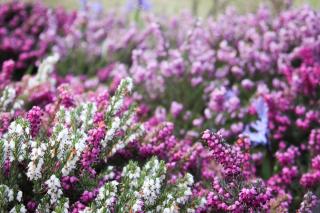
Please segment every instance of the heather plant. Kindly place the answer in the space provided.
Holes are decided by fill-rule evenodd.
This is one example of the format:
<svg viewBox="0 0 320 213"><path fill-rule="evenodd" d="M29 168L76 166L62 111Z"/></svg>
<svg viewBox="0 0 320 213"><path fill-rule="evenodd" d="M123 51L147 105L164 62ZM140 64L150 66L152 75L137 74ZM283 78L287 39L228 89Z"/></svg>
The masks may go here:
<svg viewBox="0 0 320 213"><path fill-rule="evenodd" d="M128 14L104 13L100 7L90 6L85 0L82 9L71 14L59 9L50 10L42 5L11 2L0 6L5 18L0 19L3 23L4 40L13 39L22 31L21 43L28 42L29 35L33 43L28 47L14 49L19 56L7 54L1 63L0 84L0 211L23 212L293 212L316 212L319 208L320 159L319 64L319 12L307 7L296 9L285 9L277 14L266 7L261 7L255 13L239 15L235 9L229 8L222 14L202 20L186 13L169 18L165 18L146 13L148 1L133 1L143 5L135 5ZM42 25L36 33L28 34L29 18L38 20L35 26ZM30 54L42 42L46 44L42 52L36 55ZM31 60L24 61L24 54L36 56ZM10 26L11 20L18 20L19 25ZM22 70L20 78L16 79L17 70ZM36 19L40 13L47 18ZM137 15L135 19L130 19L130 15ZM23 17L28 21L20 23ZM11 18L12 11L17 11Z"/></svg>
<svg viewBox="0 0 320 213"><path fill-rule="evenodd" d="M242 132L254 117L254 113L249 113L250 103L260 96L275 92L269 90L270 85L283 90L286 84L283 76L292 71L284 71L294 56L293 52L297 52L294 47L317 38L319 30L313 23L317 23L318 13L307 8L285 11L273 18L270 10L262 6L255 14L245 15L238 15L235 10L229 9L215 20L210 19L202 21L194 19L190 16L184 15L167 22L158 18L146 15L142 18L143 26L139 25L123 18L118 19L110 16L95 18L86 14L75 23L86 23L75 27L73 43L75 50L66 60L66 64L62 63L57 70L67 70L92 74L97 72L100 81L109 83L114 79L131 76L137 86L137 90L142 96L137 96L154 110L160 105L166 109L170 120L174 122L178 129L201 131L208 127L223 128L233 137ZM176 117L169 112L175 102L182 104L184 116ZM74 62L78 57L83 59L77 60L80 64L73 68ZM304 25L306 29L298 31L299 27ZM184 25L179 24L179 19L183 19ZM92 53L88 58L86 52ZM83 26L84 32L79 31ZM190 26L188 30L185 26Z"/></svg>
<svg viewBox="0 0 320 213"><path fill-rule="evenodd" d="M269 203L271 196L271 189L261 180L253 178L254 176L254 170L251 163L250 146L250 140L247 138L239 138L236 144L232 146L224 142L220 133L213 134L207 129L202 136L202 137L206 142L212 152L210 153L216 162L222 166L220 172L221 177L218 175L214 178L212 183L213 191L208 194L208 204L211 208L224 211L240 212L251 211L266 211L269 207Z"/></svg>
<svg viewBox="0 0 320 213"><path fill-rule="evenodd" d="M160 161L156 158L147 161L142 169L135 160L128 163L114 164L114 156L129 144L139 139L144 133L143 125L136 120L136 109L134 104L127 105L127 96L132 90L132 79L125 79L121 81L113 96L109 98L106 92L102 95L95 94L89 91L77 93L76 97L71 95L72 91L76 93L75 88L65 83L57 86L57 81L50 81L54 64L58 61L59 56L50 56L41 63L39 70L35 76L26 77L28 84L12 82L8 88L3 91L1 102L2 110L6 110L8 106L21 96L32 95L33 89L45 83L50 86L53 97L44 107L34 106L20 115L9 120L10 124L3 132L1 139L1 198L2 202L0 207L2 211L23 212L27 211L46 212L63 212L67 211L80 212L110 211L137 212L144 210L163 212L177 212L181 209L189 210L196 209L201 203L199 199L193 199L192 194L193 177L187 173L180 178L171 181L164 161ZM23 91L14 93L18 85L25 87ZM96 101L90 102L83 101L91 96ZM121 165L125 165L121 170Z"/></svg>
<svg viewBox="0 0 320 213"><path fill-rule="evenodd" d="M160 161L153 157L143 168L140 168L137 163L131 162L123 169L121 182L114 181L105 183L99 190L97 197L91 205L91 206L85 209L84 212L107 211L112 210L116 212L138 212L142 211L167 212L194 211L195 203L190 202L190 198L192 194L191 187L193 183L193 179L190 173L171 184L166 182L166 169L164 161Z"/></svg>
<svg viewBox="0 0 320 213"><path fill-rule="evenodd" d="M25 72L33 73L38 69L36 68L41 59L49 52L51 47L62 35L66 35L69 27L73 21L74 15L68 13L61 9L51 10L38 2L34 4L17 1L9 1L8 3L0 5L0 52L0 65L3 65L6 60L13 60L15 63L15 72L11 77L15 79L20 79Z"/></svg>

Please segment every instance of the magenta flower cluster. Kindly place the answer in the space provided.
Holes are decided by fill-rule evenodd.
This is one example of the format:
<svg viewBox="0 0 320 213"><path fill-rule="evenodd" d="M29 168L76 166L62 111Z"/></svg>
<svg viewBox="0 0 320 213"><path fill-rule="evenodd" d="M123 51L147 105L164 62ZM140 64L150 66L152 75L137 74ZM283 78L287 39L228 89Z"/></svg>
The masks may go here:
<svg viewBox="0 0 320 213"><path fill-rule="evenodd" d="M13 1L9 3L1 5L0 10L0 62L1 64L6 60L10 59L15 61L15 70L18 70L13 77L19 79L28 69L34 72L36 67L33 67L41 61L39 61L49 50L50 46L54 44L54 41L62 35L67 33L69 25L73 22L73 15L67 15L61 8L54 11L40 4L27 4L17 1Z"/></svg>

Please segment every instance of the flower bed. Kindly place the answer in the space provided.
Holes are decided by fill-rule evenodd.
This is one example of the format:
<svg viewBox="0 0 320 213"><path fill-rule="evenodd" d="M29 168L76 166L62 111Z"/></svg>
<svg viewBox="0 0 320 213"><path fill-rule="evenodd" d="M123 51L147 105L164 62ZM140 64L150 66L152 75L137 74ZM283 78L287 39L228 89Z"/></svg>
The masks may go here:
<svg viewBox="0 0 320 213"><path fill-rule="evenodd" d="M319 210L320 156L320 36L320 13L309 8L293 9L282 12L274 17L267 8L262 7L254 14L240 15L230 8L216 19L199 20L185 13L170 19L141 13L137 20L132 21L118 14L95 13L89 6L84 11L66 12L60 9L52 10L38 4L27 4L14 2L0 5L0 62L2 66L0 80L0 211L23 212L293 212L310 212Z"/></svg>

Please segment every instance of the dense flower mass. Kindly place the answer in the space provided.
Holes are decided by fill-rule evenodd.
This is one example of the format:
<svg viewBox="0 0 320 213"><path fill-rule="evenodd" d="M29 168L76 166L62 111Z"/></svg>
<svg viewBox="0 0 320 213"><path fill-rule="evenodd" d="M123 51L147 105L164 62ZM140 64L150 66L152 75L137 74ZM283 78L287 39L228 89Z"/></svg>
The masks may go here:
<svg viewBox="0 0 320 213"><path fill-rule="evenodd" d="M17 1L13 1L6 4L2 4L0 8L0 64L9 59L15 61L15 69L16 71L13 77L18 80L26 71L33 72L34 70L34 65L38 63L41 58L49 51L50 46L54 44L57 39L62 35L66 34L70 25L73 22L74 18L73 14L68 15L65 11L58 9L54 11L40 4L27 4Z"/></svg>
<svg viewBox="0 0 320 213"><path fill-rule="evenodd" d="M289 8L276 14L266 7L261 7L254 13L242 15L230 8L216 18L198 19L186 13L169 18L152 15L149 1L130 1L125 14L104 13L99 6L84 1L81 10L69 13L61 9L51 9L38 3L11 2L0 4L0 212L85 212L164 212L168 213L177 212L317 212L320 208L320 27L320 13L308 7L297 9ZM135 13L134 20L130 19L130 13Z"/></svg>

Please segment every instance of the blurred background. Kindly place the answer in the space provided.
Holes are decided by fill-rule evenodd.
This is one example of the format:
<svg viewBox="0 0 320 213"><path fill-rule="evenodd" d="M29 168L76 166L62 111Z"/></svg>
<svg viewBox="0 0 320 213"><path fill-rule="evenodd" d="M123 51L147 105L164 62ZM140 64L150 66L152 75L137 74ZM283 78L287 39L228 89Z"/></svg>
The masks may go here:
<svg viewBox="0 0 320 213"><path fill-rule="evenodd" d="M216 14L224 10L225 7L230 6L235 6L239 12L244 13L250 12L256 10L261 3L270 5L274 7L275 11L280 8L282 4L287 1L293 1L295 7L303 5L309 5L316 9L320 9L320 0L147 0L145 1L150 2L151 6L150 10L158 14L170 15L182 12L182 11L191 10L197 15L203 17L207 16L209 14ZM82 2L94 2L102 5L105 11L112 10L125 10L125 9L129 2L134 0L42 0L41 2L53 7L57 7L61 6L68 9L80 9ZM6 2L10 0L0 0L0 2ZM33 1L37 1L35 0L23 0L28 2Z"/></svg>

